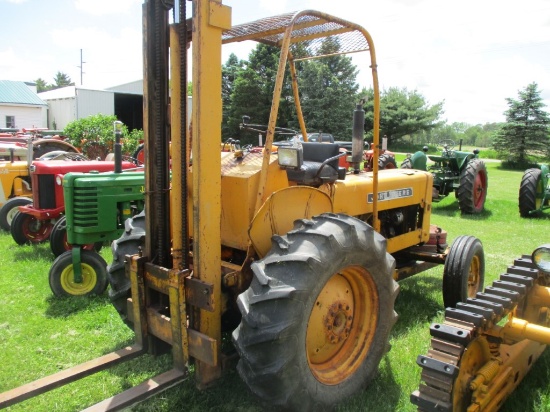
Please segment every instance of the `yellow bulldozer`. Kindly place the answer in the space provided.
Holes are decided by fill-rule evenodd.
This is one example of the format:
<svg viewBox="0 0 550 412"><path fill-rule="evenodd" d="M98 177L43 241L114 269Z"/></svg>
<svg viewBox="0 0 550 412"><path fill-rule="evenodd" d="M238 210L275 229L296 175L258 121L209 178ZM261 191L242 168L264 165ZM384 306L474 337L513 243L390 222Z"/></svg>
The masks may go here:
<svg viewBox="0 0 550 412"><path fill-rule="evenodd" d="M324 58L322 43L328 39L335 45L330 54L369 53L374 95L374 159L379 157L379 90L375 48L370 34L357 24L314 10L289 13L231 26L231 9L217 0L176 1L146 0L143 5L144 59L145 212L127 221L124 235L113 243L113 261L109 266L110 298L128 325L134 328L137 344L0 395L0 407L9 405L138 355L170 346L175 368L98 405L97 410L118 410L184 380L192 363L197 387L206 389L220 377L230 355L225 350L224 337L230 336L239 358L237 370L251 391L271 407L302 411L329 409L365 387L376 373L381 358L388 349L390 331L397 318L394 307L399 281L439 265L443 266L442 288L445 305L452 308L477 296L483 287L484 265L483 243L473 236L461 235L449 247L444 229L431 225L432 173L410 169L377 170L366 172L361 168L364 140L364 113L360 102L350 117L353 129L350 170L337 166L342 154L336 144L308 142L307 120L302 115L296 60ZM264 147L260 150L218 151L221 140L222 107L221 92L221 46L250 40L281 48L270 114L264 130ZM281 91L287 70L292 80L292 96L304 141L274 147ZM192 127L187 127L187 66L192 65Z"/></svg>

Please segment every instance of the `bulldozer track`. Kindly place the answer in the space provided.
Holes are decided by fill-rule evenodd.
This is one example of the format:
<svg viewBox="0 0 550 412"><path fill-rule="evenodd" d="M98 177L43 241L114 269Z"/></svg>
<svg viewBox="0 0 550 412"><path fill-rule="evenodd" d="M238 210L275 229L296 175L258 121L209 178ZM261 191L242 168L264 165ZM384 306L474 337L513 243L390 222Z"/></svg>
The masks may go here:
<svg viewBox="0 0 550 412"><path fill-rule="evenodd" d="M535 284L539 274L533 263L530 256L523 256L514 261L500 277L473 298L469 298L466 302L459 302L455 308L447 308L445 312L445 319L443 323L434 323L430 326L431 344L427 354L418 356L417 363L422 369L420 387L411 394L411 402L417 406L419 411L435 411L439 412L452 411L457 402L453 397L453 392L457 383L461 360L468 345L477 338L515 310L517 315L521 315L520 303Z"/></svg>

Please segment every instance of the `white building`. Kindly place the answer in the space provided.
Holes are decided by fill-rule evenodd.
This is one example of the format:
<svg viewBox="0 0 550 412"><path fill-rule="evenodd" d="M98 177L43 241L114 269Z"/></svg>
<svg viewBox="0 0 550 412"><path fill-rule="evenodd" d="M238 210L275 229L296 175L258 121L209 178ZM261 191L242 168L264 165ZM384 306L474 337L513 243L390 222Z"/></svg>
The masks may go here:
<svg viewBox="0 0 550 412"><path fill-rule="evenodd" d="M18 81L0 80L0 129L42 128L47 127L47 103L36 94L36 83Z"/></svg>
<svg viewBox="0 0 550 412"><path fill-rule="evenodd" d="M114 115L130 129L143 129L143 80L109 88L105 90L94 90L78 86L69 86L40 93L37 95L48 104L47 127L54 130L61 130L72 121L98 114L109 115Z"/></svg>

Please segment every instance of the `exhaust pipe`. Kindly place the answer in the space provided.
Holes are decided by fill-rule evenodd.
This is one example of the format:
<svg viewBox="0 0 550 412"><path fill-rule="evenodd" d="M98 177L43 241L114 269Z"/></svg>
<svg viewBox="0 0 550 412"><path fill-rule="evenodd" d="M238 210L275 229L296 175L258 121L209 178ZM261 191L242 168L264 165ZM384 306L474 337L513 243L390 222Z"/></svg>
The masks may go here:
<svg viewBox="0 0 550 412"><path fill-rule="evenodd" d="M355 174L358 174L360 170L360 165L363 159L364 141L364 133L365 113L363 109L364 100L361 100L356 106L353 116L352 146L352 154L351 163Z"/></svg>

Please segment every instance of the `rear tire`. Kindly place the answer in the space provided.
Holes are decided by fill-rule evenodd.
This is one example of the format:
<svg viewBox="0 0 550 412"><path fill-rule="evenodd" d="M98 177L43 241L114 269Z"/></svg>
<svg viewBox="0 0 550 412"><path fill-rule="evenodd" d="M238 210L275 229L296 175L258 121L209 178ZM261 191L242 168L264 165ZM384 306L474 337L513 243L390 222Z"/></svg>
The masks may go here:
<svg viewBox="0 0 550 412"><path fill-rule="evenodd" d="M388 169L393 169L397 168L397 166L396 161L394 156L387 154L383 154L379 156L378 164L379 168L379 170Z"/></svg>
<svg viewBox="0 0 550 412"><path fill-rule="evenodd" d="M545 189L542 183L542 173L540 169L532 168L525 171L521 181L519 193L519 208L520 216L525 218L534 217L540 217L541 213L540 209L542 205L542 197Z"/></svg>
<svg viewBox="0 0 550 412"><path fill-rule="evenodd" d="M59 256L63 253L72 249L72 245L68 243L67 239L66 222L66 217L62 216L55 224L53 227L49 237L50 243L50 248L55 257ZM99 252L103 246L102 242L91 243L93 244L80 245L83 250Z"/></svg>
<svg viewBox="0 0 550 412"><path fill-rule="evenodd" d="M25 197L15 197L8 200L4 203L0 209L0 227L4 230L8 232L10 231L11 223L15 214L19 212L18 207L28 205L32 203L32 199Z"/></svg>
<svg viewBox="0 0 550 412"><path fill-rule="evenodd" d="M137 254L145 243L145 210L137 215L125 221L125 230L120 238L112 242L111 249L112 247L113 261L107 268L108 278L110 289L108 293L112 304L120 315L123 321L128 324L127 315L127 300L131 295L131 284L125 273L125 256Z"/></svg>
<svg viewBox="0 0 550 412"><path fill-rule="evenodd" d="M74 268L71 251L67 251L56 258L51 266L49 274L49 281L50 287L55 296L59 297L68 296L78 296L99 295L104 292L108 284L106 271L107 263L98 253L81 250L81 260L82 282L77 284L74 280Z"/></svg>
<svg viewBox="0 0 550 412"><path fill-rule="evenodd" d="M12 237L16 243L20 245L31 244L36 244L44 242L48 240L51 231L53 227L51 220L38 220L33 216L25 213L17 212L14 216L11 223L10 230Z"/></svg>
<svg viewBox="0 0 550 412"><path fill-rule="evenodd" d="M475 158L470 160L462 172L460 178L460 185L457 190L456 196L462 213L471 214L477 214L483 211L487 193L488 181L488 177L486 167L482 160Z"/></svg>
<svg viewBox="0 0 550 412"><path fill-rule="evenodd" d="M252 391L267 403L278 408L304 411L325 409L345 400L366 386L376 373L381 358L388 348L389 335L397 316L393 309L398 287L392 276L395 264L393 257L386 252L386 240L365 223L352 217L326 213L308 220L302 219L295 222L294 229L284 236L273 235L271 251L261 260L252 264L254 276L250 288L239 296L237 302L242 315L241 323L233 333L233 341L241 358L236 369Z"/></svg>
<svg viewBox="0 0 550 412"><path fill-rule="evenodd" d="M412 163L410 158L405 158L401 164L400 168L405 169L412 169Z"/></svg>
<svg viewBox="0 0 550 412"><path fill-rule="evenodd" d="M459 236L453 242L445 261L443 277L443 297L444 307L450 307L454 308L458 302L465 302L467 298L475 298L477 293L482 291L484 283L484 275L485 267L483 247L480 240L472 236Z"/></svg>

